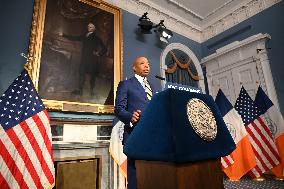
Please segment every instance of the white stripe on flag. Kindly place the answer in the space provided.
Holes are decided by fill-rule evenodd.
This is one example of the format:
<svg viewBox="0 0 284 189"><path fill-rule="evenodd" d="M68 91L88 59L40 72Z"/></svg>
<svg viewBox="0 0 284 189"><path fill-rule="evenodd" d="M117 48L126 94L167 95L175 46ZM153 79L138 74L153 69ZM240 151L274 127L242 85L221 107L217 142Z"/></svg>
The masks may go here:
<svg viewBox="0 0 284 189"><path fill-rule="evenodd" d="M254 139L254 140L259 142L261 147L265 148L263 150L258 147L259 151L258 152L262 154L263 157L265 157L265 159L263 158L264 160L268 160L264 162L268 165L270 165L269 168L272 168L273 166L273 164L272 163L276 164L275 165L279 164L279 161L278 160L270 149L274 147L272 146L268 143L268 144L264 142L261 138L261 137L258 132L258 130L257 132L253 126L251 127L250 127L252 132L253 132L255 138ZM274 148L276 151L277 153L276 146L274 145L275 146ZM269 160L269 158L272 159L272 162ZM265 155L265 151L267 154L269 155ZM270 145L270 148L268 146L266 145Z"/></svg>
<svg viewBox="0 0 284 189"><path fill-rule="evenodd" d="M279 153L278 152L278 151L275 144L273 140L270 136L268 136L267 132L263 129L262 125L257 121L255 121L255 122L257 126L261 131L261 132L266 138L269 143L268 144L263 140L262 140L260 135L256 135L256 138L260 141L261 145L265 148L265 150L271 158L275 164L275 165L279 164L279 161L277 157L275 157L274 153L269 149L272 148L275 152ZM270 145L270 148L269 147L268 145Z"/></svg>
<svg viewBox="0 0 284 189"><path fill-rule="evenodd" d="M256 159L256 164L257 162L256 168L260 169L261 172L259 174L263 173L267 171L263 166L263 165L257 157ZM253 169L255 169L254 167Z"/></svg>
<svg viewBox="0 0 284 189"><path fill-rule="evenodd" d="M234 161L230 155L227 156L227 157L231 165L232 163L233 165Z"/></svg>
<svg viewBox="0 0 284 189"><path fill-rule="evenodd" d="M17 135L21 140L21 144L22 143L25 150L29 156L30 159L34 168L38 175L43 186L47 186L49 183L47 179L46 175L42 174L41 169L42 171L41 164L38 159L36 155L34 150L31 145L30 142L26 136L20 125L18 125L13 128L13 129Z"/></svg>
<svg viewBox="0 0 284 189"><path fill-rule="evenodd" d="M234 163L234 161L231 156L232 155L229 155L221 158L221 163L224 169L225 168L226 168Z"/></svg>
<svg viewBox="0 0 284 189"><path fill-rule="evenodd" d="M14 145L6 133L6 132L1 125L0 128L0 133L2 134L0 137L0 138L3 143L3 144L13 159L13 161L14 161L21 172L23 176L23 178L27 184L28 187L31 188L36 188L36 186L29 172L27 171L23 171L21 170L26 170L26 167L24 162L22 158L18 152Z"/></svg>
<svg viewBox="0 0 284 189"><path fill-rule="evenodd" d="M257 178L258 177L260 177L261 172L260 174L254 167L250 172Z"/></svg>
<svg viewBox="0 0 284 189"><path fill-rule="evenodd" d="M221 163L223 167L223 168L227 168L228 166L226 162L224 160L222 156L221 159Z"/></svg>
<svg viewBox="0 0 284 189"><path fill-rule="evenodd" d="M17 181L16 181L14 177L10 171L6 164L2 158L2 156L0 156L1 167L0 172L3 175L5 175L5 179L10 188L15 189L16 189L20 188Z"/></svg>
<svg viewBox="0 0 284 189"><path fill-rule="evenodd" d="M49 123L49 119L45 113L45 111L42 111L38 113L39 118L41 119L45 129L46 129L46 134L48 135L49 141L52 141L51 131L51 127Z"/></svg>
<svg viewBox="0 0 284 189"><path fill-rule="evenodd" d="M42 137L36 137L37 136L41 136L41 134L39 130L37 125L31 117L26 120L26 122L31 131L35 137L35 140L36 138L39 147L41 147L42 152L42 156L47 164L50 171L53 172L53 164L52 159Z"/></svg>
<svg viewBox="0 0 284 189"><path fill-rule="evenodd" d="M255 140L259 137L257 137L258 134L253 128L251 125L249 125L250 129L252 132L254 136L255 137L253 137L249 135L250 143L251 141L252 145L258 153L261 159L268 168L271 169L273 167L266 157L267 156L264 156L263 152L260 148L258 144L257 144ZM258 164L258 161L257 164L258 165L261 165L259 164ZM262 162L259 162L260 163Z"/></svg>

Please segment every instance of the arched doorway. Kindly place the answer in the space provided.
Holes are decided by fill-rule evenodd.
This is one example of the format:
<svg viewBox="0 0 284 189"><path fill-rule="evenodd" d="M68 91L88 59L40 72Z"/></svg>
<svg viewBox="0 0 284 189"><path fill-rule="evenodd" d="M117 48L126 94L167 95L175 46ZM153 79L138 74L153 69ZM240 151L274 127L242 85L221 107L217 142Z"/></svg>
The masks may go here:
<svg viewBox="0 0 284 189"><path fill-rule="evenodd" d="M193 52L186 46L182 44L178 43L170 43L165 49L162 53L160 60L160 75L166 79L162 83L162 88L164 88L166 82L170 82L175 83L201 88L204 93L205 90L204 79L202 70L199 61Z"/></svg>

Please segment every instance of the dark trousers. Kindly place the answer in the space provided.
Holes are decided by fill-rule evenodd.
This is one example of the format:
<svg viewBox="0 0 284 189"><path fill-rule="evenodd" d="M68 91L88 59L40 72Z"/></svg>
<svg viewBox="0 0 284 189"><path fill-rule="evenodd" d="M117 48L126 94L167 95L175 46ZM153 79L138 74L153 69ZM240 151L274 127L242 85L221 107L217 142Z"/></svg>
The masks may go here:
<svg viewBox="0 0 284 189"><path fill-rule="evenodd" d="M127 189L137 189L136 180L136 175L135 160L134 160L130 158L128 158L127 161L127 183L128 181Z"/></svg>

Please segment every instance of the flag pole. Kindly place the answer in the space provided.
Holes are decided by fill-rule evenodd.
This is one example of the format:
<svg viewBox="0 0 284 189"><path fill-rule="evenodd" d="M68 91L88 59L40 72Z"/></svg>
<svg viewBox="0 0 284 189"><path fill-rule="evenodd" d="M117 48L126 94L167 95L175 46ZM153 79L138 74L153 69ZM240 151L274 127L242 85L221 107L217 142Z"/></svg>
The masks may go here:
<svg viewBox="0 0 284 189"><path fill-rule="evenodd" d="M260 85L259 81L256 81L256 82L257 87L261 86Z"/></svg>
<svg viewBox="0 0 284 189"><path fill-rule="evenodd" d="M33 58L33 56L28 55L28 57L25 53L21 52L23 53L20 53L20 56L24 57L26 60L26 62L24 66L24 70L25 68L31 78L33 77L31 77L32 75L32 67L30 63Z"/></svg>

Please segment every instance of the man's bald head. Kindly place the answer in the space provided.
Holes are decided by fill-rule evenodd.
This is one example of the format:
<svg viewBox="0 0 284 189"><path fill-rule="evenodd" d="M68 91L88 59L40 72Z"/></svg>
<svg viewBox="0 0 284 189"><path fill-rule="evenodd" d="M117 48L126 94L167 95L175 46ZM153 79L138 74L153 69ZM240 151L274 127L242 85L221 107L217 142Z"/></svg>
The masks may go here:
<svg viewBox="0 0 284 189"><path fill-rule="evenodd" d="M142 57L137 57L134 61L133 63L133 67L134 73L143 77L147 77L150 72L150 65L148 59L146 57L140 56Z"/></svg>

